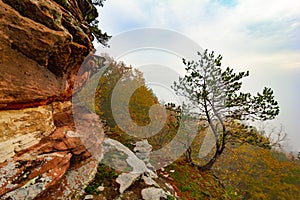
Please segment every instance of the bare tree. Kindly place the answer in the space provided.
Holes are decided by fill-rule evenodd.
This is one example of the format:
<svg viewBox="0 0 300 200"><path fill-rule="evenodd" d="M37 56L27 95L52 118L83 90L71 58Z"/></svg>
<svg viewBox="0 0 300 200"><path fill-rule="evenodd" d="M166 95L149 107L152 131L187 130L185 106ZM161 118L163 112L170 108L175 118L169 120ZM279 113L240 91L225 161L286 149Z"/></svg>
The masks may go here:
<svg viewBox="0 0 300 200"><path fill-rule="evenodd" d="M287 134L285 130L285 128L281 123L279 127L277 127L273 126L267 123L261 122L258 126L258 130L261 135L269 139L270 143L270 146L273 148L282 148L283 142L285 142L287 139Z"/></svg>

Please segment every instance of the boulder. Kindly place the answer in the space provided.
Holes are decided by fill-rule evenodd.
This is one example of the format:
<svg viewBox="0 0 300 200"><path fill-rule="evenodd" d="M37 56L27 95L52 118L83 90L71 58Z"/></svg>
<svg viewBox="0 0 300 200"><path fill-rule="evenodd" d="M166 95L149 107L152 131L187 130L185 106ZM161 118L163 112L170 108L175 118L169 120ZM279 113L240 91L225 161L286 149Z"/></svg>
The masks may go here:
<svg viewBox="0 0 300 200"><path fill-rule="evenodd" d="M151 150L152 150L152 146L150 145L146 139L144 139L144 140L136 142L135 146L134 151L137 157L144 161L147 165L149 163Z"/></svg>
<svg viewBox="0 0 300 200"><path fill-rule="evenodd" d="M152 178L157 178L156 172L150 168L148 168L145 162L137 157L132 151L118 141L109 138L105 138L103 145L103 149L104 153L102 162L118 171L124 172L117 177L116 182L120 184L119 192L122 194L127 189L134 183L141 178L147 185L154 185L159 186ZM143 144L149 144L143 141ZM153 148L148 148L149 151ZM141 144L140 141L136 143Z"/></svg>
<svg viewBox="0 0 300 200"><path fill-rule="evenodd" d="M167 195L165 191L164 190L160 188L150 187L151 188L146 188L142 190L141 195L142 193L142 198L145 200L156 200L167 199Z"/></svg>

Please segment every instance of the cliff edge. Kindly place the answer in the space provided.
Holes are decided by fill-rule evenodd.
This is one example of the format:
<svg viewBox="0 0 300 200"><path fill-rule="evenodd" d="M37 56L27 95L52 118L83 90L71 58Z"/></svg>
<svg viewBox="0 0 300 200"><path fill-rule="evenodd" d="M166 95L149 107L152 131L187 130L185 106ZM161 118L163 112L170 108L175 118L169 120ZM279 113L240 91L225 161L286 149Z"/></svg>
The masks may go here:
<svg viewBox="0 0 300 200"><path fill-rule="evenodd" d="M89 178L98 165L77 136L72 116L72 106L70 101L76 75L84 59L93 49L93 36L88 25L98 16L96 9L90 0L0 0L0 199L31 199L48 194L47 199L68 198L75 194ZM97 123L97 116L87 113L82 115L88 126L92 122ZM51 197L51 191L55 192L56 196ZM103 136L103 130L98 134Z"/></svg>

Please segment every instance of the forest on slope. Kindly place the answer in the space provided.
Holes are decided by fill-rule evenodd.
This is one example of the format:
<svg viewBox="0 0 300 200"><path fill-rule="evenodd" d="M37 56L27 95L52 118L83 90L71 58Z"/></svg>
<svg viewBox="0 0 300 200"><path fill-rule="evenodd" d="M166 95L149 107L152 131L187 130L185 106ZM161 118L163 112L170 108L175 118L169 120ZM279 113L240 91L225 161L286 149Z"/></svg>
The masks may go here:
<svg viewBox="0 0 300 200"><path fill-rule="evenodd" d="M174 187L179 199L296 199L300 194L300 160L294 156L289 155L284 150L273 145L271 139L252 126L247 125L242 121L235 120L226 123L228 133L227 133L224 151L218 158L211 168L207 169L201 168L214 157L215 147L204 157L199 158L199 152L205 137L208 133L209 125L203 118L198 125L198 132L196 136L187 151L173 163L165 168L158 170L159 178L165 182L170 184ZM142 84L133 94L130 99L129 105L130 118L122 118L128 126L131 124L130 119L141 126L145 126L150 123L149 112L150 107L155 104L159 104L159 100L155 95L152 90L145 85L145 80L141 72L121 62L118 63L105 54L104 59L109 60L110 63L101 77L95 95L95 109L100 118L106 123L106 136L117 140L132 150L134 149L134 142L139 141L141 138L130 135L115 122L111 107L111 101L113 89L121 82L127 85ZM181 118L185 116L182 113L182 108L177 106L173 103L168 103L163 105L167 111L167 117L163 127L158 133L150 137L146 134L143 138L147 138L155 151L167 145L177 134ZM102 194L96 191L95 185L106 185L105 180L96 180L88 186L87 192L96 195L108 195L108 193ZM126 104L119 103L118 115L125 116L126 108ZM110 183L115 181L114 177L109 177ZM105 168L114 171L115 174L121 173L112 169ZM81 99L81 101L87 103L88 99ZM190 137L187 131L185 137ZM111 185L107 185L108 188L115 187ZM129 92L123 89L124 94ZM82 92L88 93L88 89ZM120 97L120 101L125 98ZM88 95L82 95L83 98ZM86 103L87 106L92 104ZM161 116L156 116L157 119Z"/></svg>

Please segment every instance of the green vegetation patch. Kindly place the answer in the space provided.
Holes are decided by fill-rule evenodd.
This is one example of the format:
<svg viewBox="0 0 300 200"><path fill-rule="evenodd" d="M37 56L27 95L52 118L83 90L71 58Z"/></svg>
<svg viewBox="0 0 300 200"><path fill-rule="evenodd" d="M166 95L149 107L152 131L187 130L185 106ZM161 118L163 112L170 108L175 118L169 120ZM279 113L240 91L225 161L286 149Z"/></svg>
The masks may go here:
<svg viewBox="0 0 300 200"><path fill-rule="evenodd" d="M116 177L117 179L118 174L117 172L104 164L100 163L98 167L96 175L93 181L84 189L86 193L91 194L97 194L102 193L96 189L100 186L103 186L107 189L103 192L110 193L112 194L110 196L115 194L117 197L118 193L118 192L111 188L118 188L118 184L115 181Z"/></svg>

